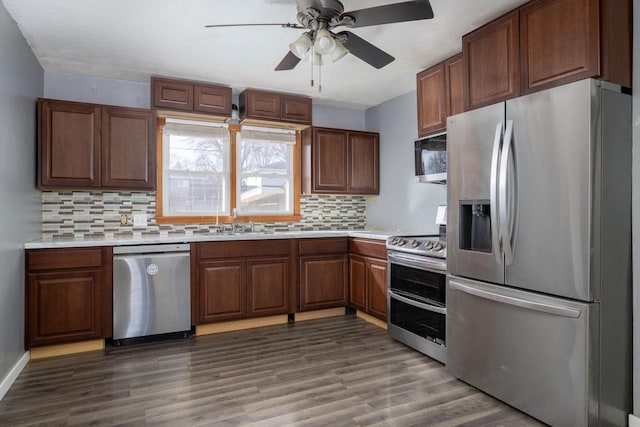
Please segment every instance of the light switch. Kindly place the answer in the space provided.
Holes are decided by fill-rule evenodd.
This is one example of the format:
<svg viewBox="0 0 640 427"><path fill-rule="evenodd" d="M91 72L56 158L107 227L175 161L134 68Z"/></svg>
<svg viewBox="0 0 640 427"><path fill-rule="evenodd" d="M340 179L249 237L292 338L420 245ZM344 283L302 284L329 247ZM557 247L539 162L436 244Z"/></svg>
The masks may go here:
<svg viewBox="0 0 640 427"><path fill-rule="evenodd" d="M147 214L134 214L133 217L133 223L134 227L146 227L147 225Z"/></svg>

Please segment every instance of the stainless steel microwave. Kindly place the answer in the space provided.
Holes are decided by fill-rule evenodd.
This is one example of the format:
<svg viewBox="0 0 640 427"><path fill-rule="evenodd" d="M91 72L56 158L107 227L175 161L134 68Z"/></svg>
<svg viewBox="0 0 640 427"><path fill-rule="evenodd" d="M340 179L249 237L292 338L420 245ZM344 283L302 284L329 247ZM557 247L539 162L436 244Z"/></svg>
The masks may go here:
<svg viewBox="0 0 640 427"><path fill-rule="evenodd" d="M447 166L446 137L446 133L441 134L421 139L415 141L415 173L417 182L442 184L446 184Z"/></svg>

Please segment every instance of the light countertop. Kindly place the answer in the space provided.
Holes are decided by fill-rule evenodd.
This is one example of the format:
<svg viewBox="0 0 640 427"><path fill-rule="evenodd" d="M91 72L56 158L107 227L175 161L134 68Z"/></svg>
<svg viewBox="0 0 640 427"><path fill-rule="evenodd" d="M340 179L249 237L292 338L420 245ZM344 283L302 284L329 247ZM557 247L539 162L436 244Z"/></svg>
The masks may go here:
<svg viewBox="0 0 640 427"><path fill-rule="evenodd" d="M138 235L115 237L77 238L55 239L38 239L25 243L24 249L64 248L79 247L136 245L171 243L182 243L214 241L253 240L286 239L320 238L331 237L354 237L381 240L385 240L391 235L397 235L398 232L371 230L325 230L321 231L297 231L275 232L251 232L231 234L216 233L196 234L156 235Z"/></svg>

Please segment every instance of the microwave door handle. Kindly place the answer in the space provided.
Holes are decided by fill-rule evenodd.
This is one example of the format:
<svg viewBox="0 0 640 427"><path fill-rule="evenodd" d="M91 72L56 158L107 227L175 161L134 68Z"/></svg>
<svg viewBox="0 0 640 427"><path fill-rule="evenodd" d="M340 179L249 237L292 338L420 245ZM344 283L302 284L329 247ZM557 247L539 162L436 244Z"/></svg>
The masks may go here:
<svg viewBox="0 0 640 427"><path fill-rule="evenodd" d="M490 179L490 213L491 231L492 247L498 264L502 263L500 243L500 229L498 225L498 173L503 125L502 121L496 125L492 156Z"/></svg>
<svg viewBox="0 0 640 427"><path fill-rule="evenodd" d="M500 233L505 259L505 265L512 265L513 257L512 234L512 227L511 214L514 208L510 209L509 203L508 193L510 189L513 197L515 188L509 188L508 182L510 167L513 163L508 162L512 157L513 134L513 120L508 120L506 126L504 141L500 158L499 180L498 187L499 189L498 198L500 225Z"/></svg>

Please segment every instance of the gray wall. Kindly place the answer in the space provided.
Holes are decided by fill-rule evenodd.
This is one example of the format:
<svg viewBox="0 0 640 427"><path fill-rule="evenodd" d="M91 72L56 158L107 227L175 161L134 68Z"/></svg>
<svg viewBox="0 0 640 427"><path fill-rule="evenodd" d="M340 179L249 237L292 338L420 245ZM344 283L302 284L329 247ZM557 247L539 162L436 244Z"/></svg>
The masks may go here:
<svg viewBox="0 0 640 427"><path fill-rule="evenodd" d="M45 70L44 77L44 97L54 99L141 108L150 108L150 85L146 83L133 82ZM313 105L313 125L317 126L361 130L365 130L365 111L345 108L340 108L318 105ZM238 103L238 97L234 94L233 102Z"/></svg>
<svg viewBox="0 0 640 427"><path fill-rule="evenodd" d="M36 130L36 98L43 94L43 71L15 23L7 12L4 6L0 3L0 96L0 192L2 199L0 206L0 382L4 379L9 371L24 353L24 242L39 237L41 216L39 195L35 188Z"/></svg>
<svg viewBox="0 0 640 427"><path fill-rule="evenodd" d="M640 197L640 94L638 88L640 88L640 1L634 0L633 21L634 21L633 81L634 88L632 104L633 114L633 140L632 205L633 267L634 329L634 354L633 358L634 372L633 390L634 400L634 414L640 417L640 252Z"/></svg>
<svg viewBox="0 0 640 427"><path fill-rule="evenodd" d="M437 233L438 229L434 222L438 204L446 204L446 185L415 183L414 158L414 141L417 137L417 105L416 92L411 92L366 110L366 130L380 133L380 196L369 198L367 205L367 226L396 229L407 232L428 233Z"/></svg>

